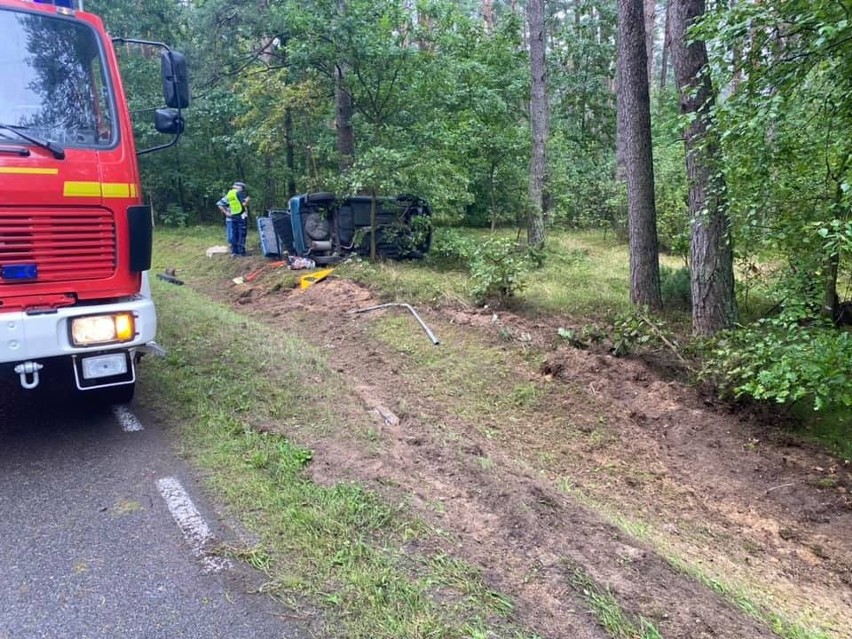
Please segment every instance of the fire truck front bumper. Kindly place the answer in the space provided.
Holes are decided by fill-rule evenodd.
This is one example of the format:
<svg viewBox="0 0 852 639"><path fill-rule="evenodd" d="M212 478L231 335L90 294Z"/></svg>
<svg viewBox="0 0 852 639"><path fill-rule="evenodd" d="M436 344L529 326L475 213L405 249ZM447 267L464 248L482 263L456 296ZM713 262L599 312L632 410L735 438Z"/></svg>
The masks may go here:
<svg viewBox="0 0 852 639"><path fill-rule="evenodd" d="M39 371L60 361L73 360L77 387L81 389L135 382L135 352L148 350L154 346L157 321L153 302L148 296L140 295L131 298L105 304L85 305L35 312L20 311L0 313L0 370L18 373L23 388L33 388L38 385Z"/></svg>

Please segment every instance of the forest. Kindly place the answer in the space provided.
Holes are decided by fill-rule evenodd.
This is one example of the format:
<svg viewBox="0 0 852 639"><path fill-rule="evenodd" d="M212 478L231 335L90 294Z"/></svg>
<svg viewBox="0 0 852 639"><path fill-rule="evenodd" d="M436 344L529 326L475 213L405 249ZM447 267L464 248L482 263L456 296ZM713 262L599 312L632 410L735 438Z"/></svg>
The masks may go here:
<svg viewBox="0 0 852 639"><path fill-rule="evenodd" d="M161 226L186 226L219 222L215 202L235 179L249 184L254 214L284 206L292 194L310 192L417 194L431 203L438 251L462 251L453 228L514 230L519 241L500 246L505 269L535 269L548 259L549 231L603 229L630 248L630 299L640 317L663 315L676 295L686 299L696 344L718 387L731 394L788 405L801 402L821 412L852 407L850 314L852 232L850 180L852 144L844 133L852 122L852 5L834 0L458 0L251 0L87 0L86 8L103 16L111 35L167 42L188 55L193 96L185 133L176 147L141 158L144 191ZM117 46L141 148L161 142L150 123L160 100L156 55L134 45ZM678 256L682 268L660 267L660 255ZM495 292L511 296L511 285Z"/></svg>
<svg viewBox="0 0 852 639"><path fill-rule="evenodd" d="M141 151L167 142L151 122L163 101L159 51L120 38L164 42L187 55L193 95L177 145L139 157L144 196L155 214L153 276L162 357L145 357L135 410L155 421L221 504L222 523L251 534L227 537L211 551L260 571L254 594L275 599L284 617L320 637L583 639L850 639L852 635L852 466L849 301L852 296L851 144L843 133L852 118L852 4L844 0L88 0L85 8L102 16L114 38ZM303 288L305 274L259 252L252 218L250 254L241 260L207 252L225 236L217 202L236 180L248 185L251 218L283 209L294 194L418 196L430 204L432 245L422 260L345 259L327 277Z"/></svg>

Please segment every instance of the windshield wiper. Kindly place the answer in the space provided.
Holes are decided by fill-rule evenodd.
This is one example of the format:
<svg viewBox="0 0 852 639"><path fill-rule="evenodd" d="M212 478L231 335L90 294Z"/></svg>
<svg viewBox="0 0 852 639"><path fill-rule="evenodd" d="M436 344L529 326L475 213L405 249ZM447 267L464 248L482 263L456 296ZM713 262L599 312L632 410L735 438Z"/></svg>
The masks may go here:
<svg viewBox="0 0 852 639"><path fill-rule="evenodd" d="M18 155L22 157L26 157L31 154L29 149L24 147L14 146L16 147L4 146L0 145L0 153L6 153Z"/></svg>
<svg viewBox="0 0 852 639"><path fill-rule="evenodd" d="M65 158L65 149L50 140L45 141L25 133L20 130L21 127L0 123L0 129L12 132L29 142L52 153L55 158L61 160Z"/></svg>

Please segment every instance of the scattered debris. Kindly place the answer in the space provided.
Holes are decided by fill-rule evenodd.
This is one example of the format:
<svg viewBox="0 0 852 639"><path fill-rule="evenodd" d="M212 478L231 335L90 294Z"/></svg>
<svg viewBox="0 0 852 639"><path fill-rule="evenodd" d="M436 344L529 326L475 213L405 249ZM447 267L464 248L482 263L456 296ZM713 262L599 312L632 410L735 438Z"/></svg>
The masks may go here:
<svg viewBox="0 0 852 639"><path fill-rule="evenodd" d="M281 261L277 261L266 264L254 270L243 276L239 276L232 279L235 284L241 284L254 281L263 271L272 268L279 268L285 265L285 262Z"/></svg>
<svg viewBox="0 0 852 639"><path fill-rule="evenodd" d="M219 254L228 254L230 249L227 246L217 245L208 248L205 252L207 257L210 258L214 255Z"/></svg>
<svg viewBox="0 0 852 639"><path fill-rule="evenodd" d="M162 280L176 285L182 285L185 283L183 281L176 277L176 272L174 268L168 268L162 273L158 273L157 277Z"/></svg>
<svg viewBox="0 0 852 639"><path fill-rule="evenodd" d="M312 269L316 267L316 263L311 259L302 257L290 256L288 259L288 268L292 270Z"/></svg>
<svg viewBox="0 0 852 639"><path fill-rule="evenodd" d="M387 303L379 305L350 311L350 313L362 313L383 308L395 306L407 308L414 316L423 328L434 345L439 345L439 341L417 313L412 306L406 303Z"/></svg>
<svg viewBox="0 0 852 639"><path fill-rule="evenodd" d="M325 269L300 277L300 288L305 289L316 283L325 279L333 273L334 269Z"/></svg>
<svg viewBox="0 0 852 639"><path fill-rule="evenodd" d="M275 261L267 264L253 271L244 277L246 281L250 282L257 278L260 273L267 269L279 268L285 265L285 262L281 261Z"/></svg>

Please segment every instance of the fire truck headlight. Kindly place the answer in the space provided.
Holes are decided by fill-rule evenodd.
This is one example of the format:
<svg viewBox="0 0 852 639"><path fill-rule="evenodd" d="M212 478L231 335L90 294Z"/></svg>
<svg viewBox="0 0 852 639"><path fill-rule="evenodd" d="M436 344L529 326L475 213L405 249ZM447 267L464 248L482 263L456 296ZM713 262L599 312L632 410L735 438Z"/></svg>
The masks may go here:
<svg viewBox="0 0 852 639"><path fill-rule="evenodd" d="M136 334L134 316L130 313L116 313L118 314L101 315L76 318L71 321L71 338L73 346L88 346L127 342L132 340Z"/></svg>

